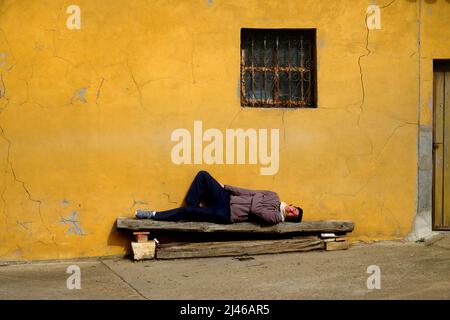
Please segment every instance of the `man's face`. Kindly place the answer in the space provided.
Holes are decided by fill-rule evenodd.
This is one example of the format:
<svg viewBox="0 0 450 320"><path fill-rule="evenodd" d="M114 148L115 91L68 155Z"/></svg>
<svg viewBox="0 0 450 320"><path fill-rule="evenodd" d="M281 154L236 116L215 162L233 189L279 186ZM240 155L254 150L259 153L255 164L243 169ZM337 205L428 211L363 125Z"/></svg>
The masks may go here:
<svg viewBox="0 0 450 320"><path fill-rule="evenodd" d="M291 205L287 205L285 209L287 219L288 218L295 218L299 216L299 210L293 206Z"/></svg>

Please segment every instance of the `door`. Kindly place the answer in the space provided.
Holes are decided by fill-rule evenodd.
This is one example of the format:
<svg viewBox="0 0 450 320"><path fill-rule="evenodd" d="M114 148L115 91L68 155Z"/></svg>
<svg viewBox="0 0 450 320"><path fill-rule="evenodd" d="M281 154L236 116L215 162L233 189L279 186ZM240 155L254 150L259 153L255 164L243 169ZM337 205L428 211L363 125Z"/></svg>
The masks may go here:
<svg viewBox="0 0 450 320"><path fill-rule="evenodd" d="M434 81L433 85L434 97L434 126L433 149L434 172L433 195L433 230L450 230L450 61L445 61L439 60L434 62Z"/></svg>

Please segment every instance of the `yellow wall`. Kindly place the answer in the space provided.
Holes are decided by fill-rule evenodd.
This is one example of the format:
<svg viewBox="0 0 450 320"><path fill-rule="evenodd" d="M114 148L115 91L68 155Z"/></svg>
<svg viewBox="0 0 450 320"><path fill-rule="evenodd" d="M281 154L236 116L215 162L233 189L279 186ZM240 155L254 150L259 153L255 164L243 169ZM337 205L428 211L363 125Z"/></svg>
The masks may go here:
<svg viewBox="0 0 450 320"><path fill-rule="evenodd" d="M432 58L450 58L450 4L442 0L421 4L422 48L418 48L419 2L409 0L397 0L381 10L382 29L369 31L367 51L366 9L373 1L261 0L145 0L9 1L0 1L0 52L1 88L0 191L0 260L50 259L119 254L128 249L129 238L114 231L114 221L119 216L131 216L136 208L166 209L179 205L194 174L200 169L207 169L222 182L243 187L275 189L282 198L303 206L306 220L331 219L350 219L356 223L352 240L399 239L409 232L416 210L417 147L419 105L419 83L421 88L421 123L430 124L432 87ZM318 84L318 108L301 110L241 109L239 96L240 60L240 31L242 27L269 28L317 28ZM280 169L275 176L262 176L258 165L176 165L172 163L170 135L175 128L192 128L194 120L202 120L204 128L280 128ZM76 3L81 9L81 30L68 30L66 7ZM67 221L75 211L79 229ZM392 1L375 1L381 7ZM419 55L422 60L419 82Z"/></svg>

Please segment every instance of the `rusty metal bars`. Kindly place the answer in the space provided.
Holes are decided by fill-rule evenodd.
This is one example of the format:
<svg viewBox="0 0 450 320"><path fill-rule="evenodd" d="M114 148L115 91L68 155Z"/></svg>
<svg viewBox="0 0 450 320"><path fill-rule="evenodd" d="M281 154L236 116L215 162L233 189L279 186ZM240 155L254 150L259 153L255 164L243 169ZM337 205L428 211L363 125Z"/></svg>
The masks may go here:
<svg viewBox="0 0 450 320"><path fill-rule="evenodd" d="M315 107L316 82L315 71L315 32L309 29L305 30L284 30L242 29L241 34L241 105L249 107L270 107L293 108L308 108ZM280 97L280 73L287 77L288 87L288 99L282 100ZM262 57L262 66L259 65L255 66L255 40L257 37L262 38L263 45L259 53ZM273 51L271 52L272 62L268 67L266 61L268 36L274 39ZM287 52L282 52L284 59L288 61L286 66L280 66L280 50L287 50ZM285 38L288 44L287 48L280 49L280 36ZM256 84L255 77L255 73L262 77L262 83ZM273 88L268 84L269 80L273 75ZM247 75L250 75L250 87L248 87L247 79ZM255 85L260 97L255 96ZM298 79L298 83L293 83L293 78ZM299 59L293 59L293 55L298 55ZM295 40L299 42L295 47ZM292 94L295 90L296 95Z"/></svg>

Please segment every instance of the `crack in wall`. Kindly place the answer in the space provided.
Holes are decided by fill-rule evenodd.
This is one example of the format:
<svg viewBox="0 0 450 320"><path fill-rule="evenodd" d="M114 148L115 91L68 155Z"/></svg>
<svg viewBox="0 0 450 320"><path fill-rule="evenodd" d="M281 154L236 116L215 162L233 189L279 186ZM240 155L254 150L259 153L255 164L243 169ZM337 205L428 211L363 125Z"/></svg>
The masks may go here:
<svg viewBox="0 0 450 320"><path fill-rule="evenodd" d="M365 45L366 53L359 56L357 61L359 69L361 86L361 102L359 106L360 111L358 115L357 125L359 128L361 116L363 112L366 98L366 89L364 81L364 75L362 65L362 59L368 57L372 52L369 47L370 30L368 25L367 20L369 13L366 12L364 23L366 28L366 32ZM379 10L384 9L392 5L397 0L393 0L386 5L378 7L381 9ZM373 154L373 144L369 137L369 141L371 145L371 154Z"/></svg>
<svg viewBox="0 0 450 320"><path fill-rule="evenodd" d="M398 0L391 0L391 2L386 5L380 7L380 9L382 9L386 8L390 6L395 2Z"/></svg>
<svg viewBox="0 0 450 320"><path fill-rule="evenodd" d="M397 217L394 215L392 210L385 206L385 201L384 196L379 202L380 211L380 215L382 216L384 215L384 211L386 211L389 213L385 216L388 218L394 221L395 230L394 233L391 233L392 236L396 236L397 237L401 234L400 230L400 226L401 224Z"/></svg>
<svg viewBox="0 0 450 320"><path fill-rule="evenodd" d="M30 221L18 221L17 219L16 223L24 228L25 230L30 231L31 234L31 230L30 227L27 226L33 223Z"/></svg>
<svg viewBox="0 0 450 320"><path fill-rule="evenodd" d="M5 224L6 232L9 233L9 226L7 210L6 211L7 205L6 200L4 196L5 193L7 188L6 187L6 178L7 172L5 169L4 182L4 187L0 196L1 199L3 204L2 213L5 219Z"/></svg>
<svg viewBox="0 0 450 320"><path fill-rule="evenodd" d="M23 105L30 102L30 96L29 83L27 79L19 79L25 82L26 86L26 99L22 102L17 104L20 106L24 106Z"/></svg>
<svg viewBox="0 0 450 320"><path fill-rule="evenodd" d="M362 67L361 63L361 59L367 57L371 54L371 50L369 48L369 40L370 30L367 24L368 13L366 13L364 23L366 27L366 38L365 45L366 53L358 57L358 63L360 75L361 88L361 92L362 96L361 101L359 108L360 108L360 112L358 116L357 125L359 126L360 122L360 118L362 113L364 109L363 108L365 101L365 92L364 79Z"/></svg>
<svg viewBox="0 0 450 320"><path fill-rule="evenodd" d="M101 90L105 79L103 78L101 78L101 81L99 86L96 92L96 98L95 102L98 107L98 98L99 100Z"/></svg>
<svg viewBox="0 0 450 320"><path fill-rule="evenodd" d="M364 23L366 27L366 36L365 45L366 53L358 57L358 64L360 72L360 79L361 83L362 97L361 102L359 108L360 108L360 112L357 123L359 124L361 113L363 112L363 108L365 101L365 92L364 79L362 67L361 62L362 58L368 57L372 52L369 48L369 42L370 30L367 23L367 20L369 13L366 13ZM396 0L392 0L391 2L384 6L378 7L381 9L380 10L388 7L392 5Z"/></svg>
<svg viewBox="0 0 450 320"><path fill-rule="evenodd" d="M8 48L8 54L12 57L14 61L16 61L12 52L11 47L5 32L1 27L0 30L0 31L3 35L3 37L5 41L6 45ZM15 65L15 63L13 63L13 65L6 71L10 71Z"/></svg>
<svg viewBox="0 0 450 320"><path fill-rule="evenodd" d="M236 112L228 126L228 128L231 128L231 126L235 120L239 115L242 111L243 109L244 108L240 106L238 112Z"/></svg>
<svg viewBox="0 0 450 320"><path fill-rule="evenodd" d="M77 68L76 64L67 59L57 55L53 55L52 58L56 58L61 60L71 65L72 67Z"/></svg>
<svg viewBox="0 0 450 320"><path fill-rule="evenodd" d="M126 65L128 69L130 76L138 92L139 96L139 98L140 106L143 107L142 98L142 92L140 87L135 78L132 70L129 64L129 60L127 58L126 63Z"/></svg>
<svg viewBox="0 0 450 320"><path fill-rule="evenodd" d="M381 148L379 153L376 155L374 172L367 180L356 192L350 193L334 193L328 192L323 194L330 194L338 196L348 196L353 197L358 195L370 182L377 174L376 171L378 168L380 159L390 141L392 140L396 132L401 128L405 127L409 125L417 125L417 123L405 122L404 123L396 126L392 131ZM345 159L347 170L350 172L345 177L349 176L351 173L350 167L348 164L348 159L352 157L346 157L346 161Z"/></svg>
<svg viewBox="0 0 450 320"><path fill-rule="evenodd" d="M30 192L26 186L24 181L18 179L16 175L10 159L8 159L12 175L13 175L14 180L22 185L22 187L26 193L29 200L37 204L38 212L40 220L43 226L47 231L51 237L53 243L56 247L57 251L57 255L59 258L59 247L54 235L48 226L44 221L41 210L42 201L39 199L33 199ZM10 150L10 145L9 143L8 150L8 158L10 153L9 148Z"/></svg>
<svg viewBox="0 0 450 320"><path fill-rule="evenodd" d="M59 247L54 235L48 226L44 221L41 210L42 201L38 199L34 199L31 194L28 188L26 187L25 182L19 179L16 174L11 160L11 143L10 139L6 136L5 131L2 125L0 124L1 137L6 141L7 145L7 150L6 159L7 167L9 166L10 171L15 182L19 183L21 185L27 196L28 200L38 205L37 206L39 217L42 225L47 231L50 236L51 236L53 244L55 245L57 251L57 255L59 258ZM3 77L3 73L0 73L1 85L1 93L0 99L5 99L7 102L4 107L0 111L0 117L4 111L9 104L10 100L6 95L7 92L5 83ZM3 214L7 216L6 209L7 203L4 195L7 189L6 182L4 188L1 194L1 198L4 205L3 210ZM7 172L5 169L5 180Z"/></svg>
<svg viewBox="0 0 450 320"><path fill-rule="evenodd" d="M5 218L7 232L9 231L9 227L7 211L6 209L7 207L6 198L5 200L4 193L5 195L7 189L6 178L8 173L6 169L6 165L4 172L3 181L4 179L4 187L1 194L1 198L3 203L3 208L2 212ZM9 105L10 101L6 96L6 88L3 77L3 73L0 73L0 102L2 98L3 99L6 99L6 103L3 108L0 109L0 116L7 107ZM10 142L8 138L6 137L3 126L2 127L0 123L0 130L2 138L7 142L7 155L6 159L7 161L7 165L9 162L9 156Z"/></svg>
<svg viewBox="0 0 450 320"><path fill-rule="evenodd" d="M175 201L171 201L170 196L170 194L168 193L161 193L166 196L167 196L167 199L168 203L178 204L179 203Z"/></svg>
<svg viewBox="0 0 450 320"><path fill-rule="evenodd" d="M138 205L147 205L148 203L143 200L136 200L133 196L133 202L131 206L130 208L129 206L129 210L132 211L135 206Z"/></svg>
<svg viewBox="0 0 450 320"><path fill-rule="evenodd" d="M6 89L3 77L3 73L0 73L0 98L1 100L4 96L6 100L7 99L7 100L9 104L9 101L6 97ZM5 105L5 107L0 110L2 110L6 107Z"/></svg>
<svg viewBox="0 0 450 320"><path fill-rule="evenodd" d="M194 35L192 42L191 59L191 70L192 84L196 85L195 70L194 62L195 48L195 37Z"/></svg>

